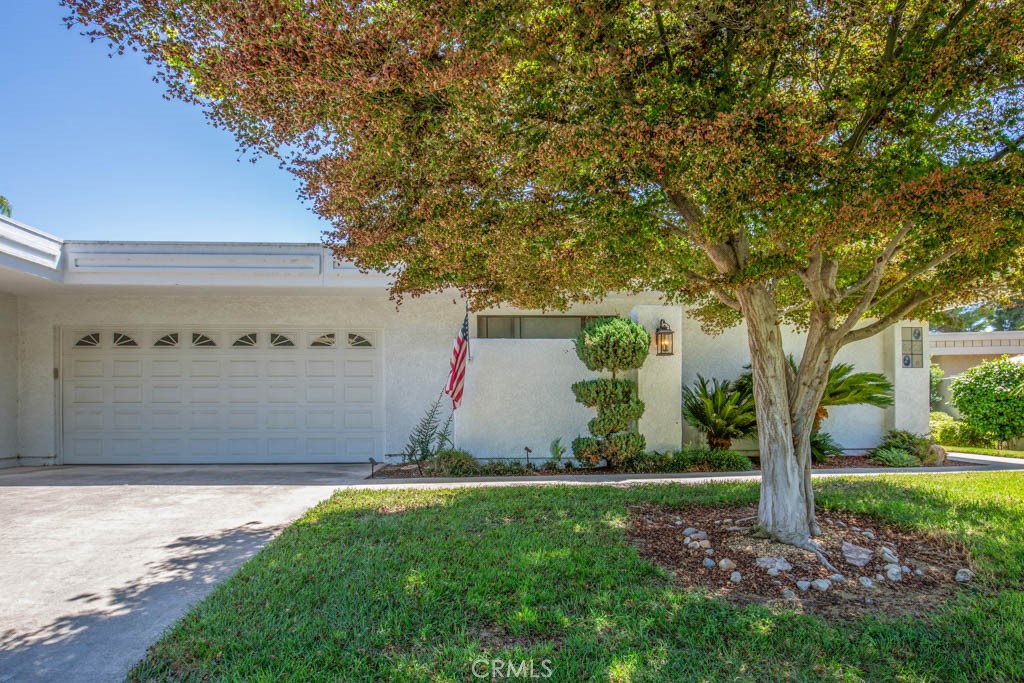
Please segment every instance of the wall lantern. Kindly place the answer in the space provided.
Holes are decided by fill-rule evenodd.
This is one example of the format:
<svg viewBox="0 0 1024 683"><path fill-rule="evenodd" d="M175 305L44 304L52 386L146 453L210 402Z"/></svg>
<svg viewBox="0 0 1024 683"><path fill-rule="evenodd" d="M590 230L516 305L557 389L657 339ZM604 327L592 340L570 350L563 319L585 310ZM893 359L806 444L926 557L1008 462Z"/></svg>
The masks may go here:
<svg viewBox="0 0 1024 683"><path fill-rule="evenodd" d="M674 354L673 343L673 331L664 319L661 319L655 333L655 342L658 356L670 356Z"/></svg>

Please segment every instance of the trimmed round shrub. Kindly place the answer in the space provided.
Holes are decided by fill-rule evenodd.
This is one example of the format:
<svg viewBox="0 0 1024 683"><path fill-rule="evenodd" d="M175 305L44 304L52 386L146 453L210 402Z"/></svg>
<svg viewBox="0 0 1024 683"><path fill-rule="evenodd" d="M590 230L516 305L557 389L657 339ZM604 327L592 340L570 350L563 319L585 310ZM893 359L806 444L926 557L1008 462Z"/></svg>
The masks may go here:
<svg viewBox="0 0 1024 683"><path fill-rule="evenodd" d="M620 379L599 378L575 383L571 387L577 402L589 407L604 408L638 401L637 386L632 380Z"/></svg>
<svg viewBox="0 0 1024 683"><path fill-rule="evenodd" d="M938 434L942 427L956 421L952 416L944 412L938 411L934 411L929 414L929 428L930 434L933 439L939 439Z"/></svg>
<svg viewBox="0 0 1024 683"><path fill-rule="evenodd" d="M906 451L898 448L893 448L878 448L873 451L871 455L871 460L884 466L895 467L915 467L921 464L920 460Z"/></svg>
<svg viewBox="0 0 1024 683"><path fill-rule="evenodd" d="M639 368L645 362L649 352L651 341L649 333L641 326L633 321L621 318L608 318L595 321L586 326L576 340L576 352L587 368L593 371L608 370L615 376L619 371Z"/></svg>
<svg viewBox="0 0 1024 683"><path fill-rule="evenodd" d="M951 401L970 426L1000 442L1009 442L1024 436L1024 399L1016 391L1024 381L1024 363L1015 363L1006 357L983 362L979 365L966 371L951 381Z"/></svg>
<svg viewBox="0 0 1024 683"><path fill-rule="evenodd" d="M696 472L746 471L752 469L752 463L748 457L740 453L734 451L714 449L688 448L672 454L671 471Z"/></svg>
<svg viewBox="0 0 1024 683"><path fill-rule="evenodd" d="M441 450L429 460L427 466L430 473L437 476L449 476L453 477L466 476L472 476L479 473L480 466L476 458L466 451L460 449L449 448Z"/></svg>

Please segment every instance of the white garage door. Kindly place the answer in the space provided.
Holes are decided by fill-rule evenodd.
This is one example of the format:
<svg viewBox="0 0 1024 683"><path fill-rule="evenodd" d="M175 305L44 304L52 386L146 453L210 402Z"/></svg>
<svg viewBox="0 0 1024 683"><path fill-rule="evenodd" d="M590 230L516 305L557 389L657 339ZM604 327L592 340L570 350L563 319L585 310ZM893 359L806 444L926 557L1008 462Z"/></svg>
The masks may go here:
<svg viewBox="0 0 1024 683"><path fill-rule="evenodd" d="M383 453L384 415L380 333L370 330L216 329L207 327L144 330L127 326L110 329L63 330L62 395L63 453L66 464L360 462Z"/></svg>

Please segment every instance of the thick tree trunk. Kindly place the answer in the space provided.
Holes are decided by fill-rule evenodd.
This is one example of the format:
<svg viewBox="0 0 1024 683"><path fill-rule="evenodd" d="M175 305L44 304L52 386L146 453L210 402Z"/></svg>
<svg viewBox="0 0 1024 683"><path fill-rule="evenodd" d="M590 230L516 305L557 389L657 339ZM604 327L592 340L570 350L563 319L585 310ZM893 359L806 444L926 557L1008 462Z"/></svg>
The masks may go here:
<svg viewBox="0 0 1024 683"><path fill-rule="evenodd" d="M758 519L763 530L778 541L804 547L812 546L812 537L820 533L816 520L811 475L810 435L833 355L813 325L804 351L807 370L793 378L782 342L782 333L773 296L762 287L754 285L737 293L747 326L758 423L758 437L762 475Z"/></svg>
<svg viewBox="0 0 1024 683"><path fill-rule="evenodd" d="M790 410L787 371L788 365L773 297L763 288L755 286L738 291L738 297L747 325L758 425L758 437L762 477L758 519L763 530L778 540L796 545L804 545L810 540L811 530L808 515L807 489L803 483L806 475L794 449L794 433Z"/></svg>

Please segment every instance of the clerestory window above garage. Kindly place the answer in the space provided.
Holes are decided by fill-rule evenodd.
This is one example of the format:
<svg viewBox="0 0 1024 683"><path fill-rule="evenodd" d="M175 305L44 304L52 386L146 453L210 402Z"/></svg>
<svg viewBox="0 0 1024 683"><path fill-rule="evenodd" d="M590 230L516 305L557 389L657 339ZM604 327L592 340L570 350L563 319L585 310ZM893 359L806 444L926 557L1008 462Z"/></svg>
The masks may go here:
<svg viewBox="0 0 1024 683"><path fill-rule="evenodd" d="M477 334L478 338L507 339L571 339L577 336L589 322L610 316L532 315L482 315L477 317Z"/></svg>

